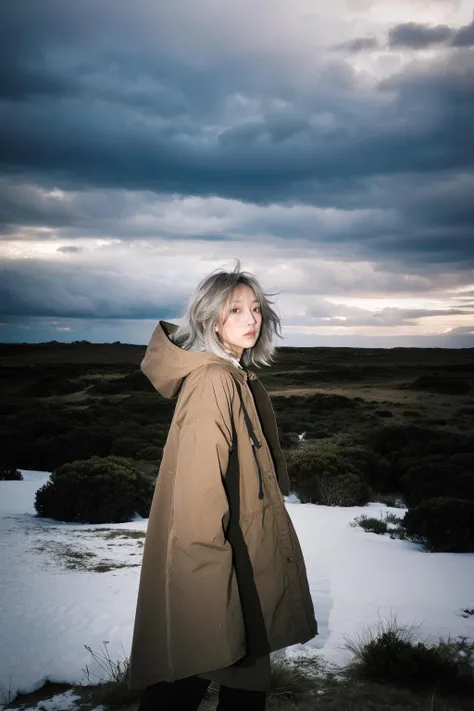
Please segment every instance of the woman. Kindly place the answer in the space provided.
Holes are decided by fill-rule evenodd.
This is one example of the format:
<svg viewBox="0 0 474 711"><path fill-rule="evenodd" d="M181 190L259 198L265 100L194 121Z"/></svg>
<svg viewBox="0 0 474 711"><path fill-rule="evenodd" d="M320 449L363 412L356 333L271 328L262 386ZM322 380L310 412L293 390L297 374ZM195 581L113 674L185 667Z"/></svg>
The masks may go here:
<svg viewBox="0 0 474 711"><path fill-rule="evenodd" d="M160 321L153 334L140 368L163 397L178 397L159 472L150 513L144 549L130 662L129 689L145 689L139 711L196 710L211 680L220 684L218 711L264 709L270 681L270 652L313 638L318 633L301 550L282 497L289 492L289 482L270 399L257 377L245 367L268 365L273 355L272 336L280 333L280 321L254 276L241 271L239 262L233 272L217 271L198 284L181 327Z"/></svg>

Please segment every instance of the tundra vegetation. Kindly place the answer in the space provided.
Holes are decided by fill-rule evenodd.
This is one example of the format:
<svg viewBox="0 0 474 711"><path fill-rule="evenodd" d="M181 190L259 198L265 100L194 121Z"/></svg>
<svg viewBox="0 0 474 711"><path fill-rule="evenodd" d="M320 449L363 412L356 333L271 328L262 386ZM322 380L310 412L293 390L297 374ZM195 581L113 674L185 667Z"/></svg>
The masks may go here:
<svg viewBox="0 0 474 711"><path fill-rule="evenodd" d="M474 349L393 349L317 348L280 348L274 365L259 374L272 398L293 490L303 502L339 506L363 505L371 499L407 506L401 533L435 551L467 552L474 551ZM37 513L62 520L101 523L128 520L135 510L146 517L175 402L162 398L138 369L145 347L124 344L51 343L37 344L0 344L2 403L0 413L1 478L15 478L20 468L52 471L51 480L36 494Z"/></svg>
<svg viewBox="0 0 474 711"><path fill-rule="evenodd" d="M329 506L354 506L377 500L402 509L398 517L389 512L381 520L362 516L355 523L370 533L407 538L434 552L474 552L474 350L420 349L280 348L274 365L258 373L271 396L294 491L302 501ZM101 523L129 520L135 511L146 517L175 403L159 396L139 369L145 347L124 344L51 343L37 344L1 344L0 479L21 479L20 469L52 471L49 482L36 493L36 513L66 521ZM270 708L313 709L315 693L319 709L436 709L443 710L471 708L473 648L469 640L451 640L430 645L419 643L392 622L383 629L347 643L355 659L350 667L333 673L302 659L295 667L274 664L274 688L269 700ZM124 668L114 671L100 684L101 702L110 706L134 708L134 700L126 696ZM202 708L215 708L215 694L211 688Z"/></svg>

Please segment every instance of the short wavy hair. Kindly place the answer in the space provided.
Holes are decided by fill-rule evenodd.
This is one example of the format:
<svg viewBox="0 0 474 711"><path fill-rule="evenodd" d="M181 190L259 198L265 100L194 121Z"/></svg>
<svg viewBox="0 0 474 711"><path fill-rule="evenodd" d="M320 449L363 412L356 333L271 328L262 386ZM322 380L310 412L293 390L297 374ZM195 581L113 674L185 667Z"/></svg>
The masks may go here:
<svg viewBox="0 0 474 711"><path fill-rule="evenodd" d="M253 274L242 271L240 261L236 260L236 266L232 271L216 270L202 280L197 287L189 302L183 323L173 334L172 341L185 350L210 352L236 363L236 357L223 344L215 329L221 322L224 310L237 286L245 285L253 290L261 308L262 322L258 340L252 348L244 349L241 360L243 365L260 367L264 365L270 365L274 358L275 350L273 343L274 334L281 338L281 319L272 307L273 303L268 297L275 294L266 294Z"/></svg>

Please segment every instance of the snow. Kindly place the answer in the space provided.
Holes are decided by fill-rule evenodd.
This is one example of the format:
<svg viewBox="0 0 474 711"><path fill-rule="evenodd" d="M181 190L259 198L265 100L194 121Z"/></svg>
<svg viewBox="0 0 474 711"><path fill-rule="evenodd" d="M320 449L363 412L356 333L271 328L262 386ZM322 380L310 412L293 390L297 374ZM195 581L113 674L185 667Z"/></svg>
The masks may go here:
<svg viewBox="0 0 474 711"><path fill-rule="evenodd" d="M56 694L49 699L45 699L41 701L41 711L75 711L77 707L76 701L80 700L80 697L71 691L67 691L63 693ZM22 711L37 711L38 707L27 706L22 708ZM93 711L98 711L103 707L98 707Z"/></svg>
<svg viewBox="0 0 474 711"><path fill-rule="evenodd" d="M0 688L22 693L34 691L47 682L88 683L84 670L88 668L92 682L103 676L99 664L85 647L100 655L106 647L111 660L122 660L129 653L138 587L143 538L107 538L111 531L146 531L147 520L138 518L126 524L78 525L35 517L34 498L36 490L48 480L48 472L23 471L24 481L0 482ZM286 505L295 527L304 553L320 634L308 643L283 650L275 656L321 655L331 663L346 663L350 655L344 647L344 636L356 637L367 626L375 627L381 619L396 617L400 624L416 625L416 634L422 639L464 635L474 638L474 619L460 614L463 609L474 607L474 554L433 554L412 543L370 533L348 526L361 513L378 516L390 511L401 517L404 512L378 503L349 508L325 507L299 503L295 495L286 498ZM50 711L74 707L73 698L63 694L41 704ZM124 566L99 573L88 568L102 562ZM77 562L77 553L91 557L79 559L80 568L67 568L68 564Z"/></svg>

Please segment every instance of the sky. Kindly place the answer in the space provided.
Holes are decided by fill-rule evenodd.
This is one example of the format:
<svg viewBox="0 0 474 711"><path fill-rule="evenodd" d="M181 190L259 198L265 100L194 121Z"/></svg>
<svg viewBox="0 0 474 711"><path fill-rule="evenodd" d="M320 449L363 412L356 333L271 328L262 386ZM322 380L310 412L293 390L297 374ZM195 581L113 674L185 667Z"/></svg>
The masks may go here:
<svg viewBox="0 0 474 711"><path fill-rule="evenodd" d="M147 343L158 319L178 322L200 278L220 267L232 268L236 260L258 277L282 318L284 346L417 346L474 347L474 4L465 0L259 0L133 0L41 0L5 0L0 25L0 261L0 342L81 341Z"/></svg>

